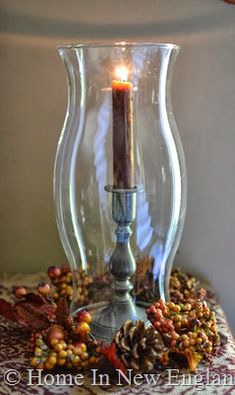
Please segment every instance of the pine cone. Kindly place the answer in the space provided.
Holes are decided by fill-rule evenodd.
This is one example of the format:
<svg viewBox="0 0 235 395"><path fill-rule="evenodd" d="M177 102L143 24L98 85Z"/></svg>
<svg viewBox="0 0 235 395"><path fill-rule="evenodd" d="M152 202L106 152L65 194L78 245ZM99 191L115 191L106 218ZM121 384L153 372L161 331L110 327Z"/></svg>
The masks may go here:
<svg viewBox="0 0 235 395"><path fill-rule="evenodd" d="M151 371L154 367L155 363L160 356L163 351L164 346L159 336L152 326L146 327L145 326L144 322L139 320L135 322L130 321L132 320L127 320L120 329L115 336L114 341L117 350L117 354L120 358L124 365L128 368L132 368L138 372L144 372Z"/></svg>

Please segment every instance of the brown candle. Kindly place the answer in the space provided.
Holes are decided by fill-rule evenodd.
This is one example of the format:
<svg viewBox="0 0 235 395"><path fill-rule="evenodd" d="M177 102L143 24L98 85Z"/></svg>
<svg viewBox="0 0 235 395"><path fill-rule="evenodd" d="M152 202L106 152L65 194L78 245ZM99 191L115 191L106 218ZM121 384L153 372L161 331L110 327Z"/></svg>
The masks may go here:
<svg viewBox="0 0 235 395"><path fill-rule="evenodd" d="M123 189L129 189L134 187L134 158L133 135L133 121L132 96L133 86L131 82L125 81L124 77L122 81L122 74L124 74L126 69L126 78L127 76L127 69L123 66L119 68L121 79L119 80L114 80L112 83L113 116L113 184L114 188Z"/></svg>

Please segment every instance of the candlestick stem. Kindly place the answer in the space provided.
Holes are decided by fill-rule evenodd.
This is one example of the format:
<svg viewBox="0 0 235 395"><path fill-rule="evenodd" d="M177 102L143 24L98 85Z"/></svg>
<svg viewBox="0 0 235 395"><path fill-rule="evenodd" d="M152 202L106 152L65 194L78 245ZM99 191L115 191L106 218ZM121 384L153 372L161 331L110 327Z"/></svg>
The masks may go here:
<svg viewBox="0 0 235 395"><path fill-rule="evenodd" d="M130 237L132 233L130 226L135 219L136 215L136 201L138 188L126 189L116 189L106 185L105 190L112 193L112 213L113 219L118 225L115 232L117 241L115 249L111 257L109 265L110 272L113 277L113 286L114 294L112 299L108 305L98 316L98 320L94 317L92 325L92 333L96 338L104 339L109 342L112 340L116 332L125 321L129 319L134 321L138 319L146 320L146 316L144 310L136 305L134 300L130 293L133 287L130 280L131 276L135 275L136 267L135 260L130 247Z"/></svg>

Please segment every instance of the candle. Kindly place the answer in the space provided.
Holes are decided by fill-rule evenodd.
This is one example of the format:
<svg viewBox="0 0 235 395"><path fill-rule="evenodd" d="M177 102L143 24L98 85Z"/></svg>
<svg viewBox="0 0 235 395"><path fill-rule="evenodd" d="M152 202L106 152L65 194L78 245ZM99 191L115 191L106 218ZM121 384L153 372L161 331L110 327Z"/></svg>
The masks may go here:
<svg viewBox="0 0 235 395"><path fill-rule="evenodd" d="M131 82L127 81L128 77L128 69L124 66L120 66L115 70L116 77L117 79L112 81L113 118L113 188L124 189L134 188L134 160L133 137L133 111L132 104L133 98L132 96L133 86Z"/></svg>

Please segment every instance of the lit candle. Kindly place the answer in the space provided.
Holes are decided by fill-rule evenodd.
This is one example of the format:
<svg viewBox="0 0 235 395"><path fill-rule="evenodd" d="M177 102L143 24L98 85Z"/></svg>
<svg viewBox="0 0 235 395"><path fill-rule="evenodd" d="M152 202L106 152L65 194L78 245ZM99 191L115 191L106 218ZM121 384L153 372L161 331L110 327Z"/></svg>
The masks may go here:
<svg viewBox="0 0 235 395"><path fill-rule="evenodd" d="M133 112L132 103L133 99L132 95L133 87L132 83L128 81L128 70L124 65L116 68L115 73L116 79L112 81L113 118L113 184L114 188L125 189L134 188L134 159L133 136Z"/></svg>

